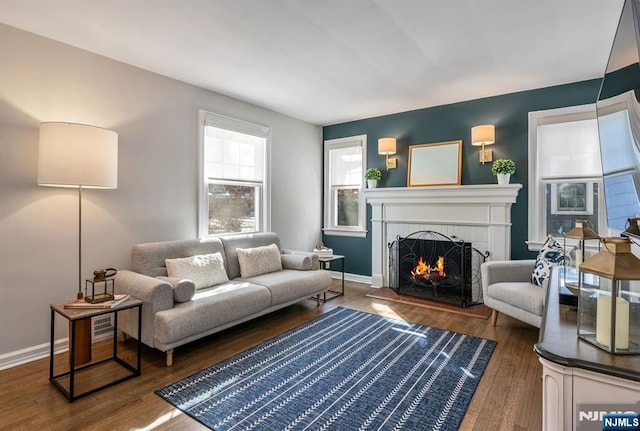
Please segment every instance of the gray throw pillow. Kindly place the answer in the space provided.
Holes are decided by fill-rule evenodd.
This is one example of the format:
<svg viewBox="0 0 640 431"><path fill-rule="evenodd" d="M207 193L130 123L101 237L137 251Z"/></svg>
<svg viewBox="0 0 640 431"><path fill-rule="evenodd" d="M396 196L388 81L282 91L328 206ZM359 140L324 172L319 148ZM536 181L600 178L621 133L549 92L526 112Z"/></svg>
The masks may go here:
<svg viewBox="0 0 640 431"><path fill-rule="evenodd" d="M181 303L190 301L193 297L195 295L196 289L194 282L188 279L174 278L161 276L155 277L160 280L165 281L172 285L173 294L174 302Z"/></svg>
<svg viewBox="0 0 640 431"><path fill-rule="evenodd" d="M311 256L305 255L282 254L281 259L283 269L302 270L300 271L312 270L312 260Z"/></svg>

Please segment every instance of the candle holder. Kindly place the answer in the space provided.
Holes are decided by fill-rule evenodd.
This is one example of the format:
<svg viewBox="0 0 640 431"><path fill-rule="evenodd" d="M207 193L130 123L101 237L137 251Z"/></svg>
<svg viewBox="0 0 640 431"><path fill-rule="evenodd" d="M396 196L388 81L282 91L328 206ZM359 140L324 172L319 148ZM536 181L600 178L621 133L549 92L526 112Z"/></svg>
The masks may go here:
<svg viewBox="0 0 640 431"><path fill-rule="evenodd" d="M579 265L580 283L578 299L578 322L577 329L579 338L613 354L640 354L640 281L640 259L631 253L631 241L627 238L602 238L602 250Z"/></svg>
<svg viewBox="0 0 640 431"><path fill-rule="evenodd" d="M563 261L564 270L562 274L564 286L568 288L573 294L577 295L580 287L581 279L579 270L579 266L588 258L588 254L594 250L600 251L600 236L593 230L589 221L583 220L576 220L574 228L567 232L564 236L564 240L563 249L565 257Z"/></svg>

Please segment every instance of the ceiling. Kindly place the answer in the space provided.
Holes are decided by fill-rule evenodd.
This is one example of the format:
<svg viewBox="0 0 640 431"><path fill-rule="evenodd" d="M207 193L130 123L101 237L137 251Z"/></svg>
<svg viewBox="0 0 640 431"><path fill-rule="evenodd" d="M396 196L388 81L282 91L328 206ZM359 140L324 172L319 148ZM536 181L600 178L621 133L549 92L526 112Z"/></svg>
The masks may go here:
<svg viewBox="0 0 640 431"><path fill-rule="evenodd" d="M270 109L315 124L324 125L600 77L604 71L624 0L132 0L0 0L0 22Z"/></svg>

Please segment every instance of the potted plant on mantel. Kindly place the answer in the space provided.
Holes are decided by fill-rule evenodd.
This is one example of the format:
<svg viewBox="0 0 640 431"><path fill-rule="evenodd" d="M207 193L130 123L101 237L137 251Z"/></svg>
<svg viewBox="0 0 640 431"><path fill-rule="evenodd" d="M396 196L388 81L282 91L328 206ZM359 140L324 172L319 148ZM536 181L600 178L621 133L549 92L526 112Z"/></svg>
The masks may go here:
<svg viewBox="0 0 640 431"><path fill-rule="evenodd" d="M509 159L497 159L492 166L492 173L497 176L498 184L502 185L509 184L510 176L515 173L516 169L515 162Z"/></svg>
<svg viewBox="0 0 640 431"><path fill-rule="evenodd" d="M370 168L366 170L365 174L365 178L367 181L367 187L370 188L376 188L377 186L377 181L381 180L382 174L380 170L376 168Z"/></svg>

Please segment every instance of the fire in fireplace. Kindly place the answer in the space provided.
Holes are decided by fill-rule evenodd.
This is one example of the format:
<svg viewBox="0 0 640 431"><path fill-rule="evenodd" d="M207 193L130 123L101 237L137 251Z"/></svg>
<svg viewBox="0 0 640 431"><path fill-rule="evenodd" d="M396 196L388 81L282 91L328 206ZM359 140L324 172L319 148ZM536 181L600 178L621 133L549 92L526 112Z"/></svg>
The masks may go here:
<svg viewBox="0 0 640 431"><path fill-rule="evenodd" d="M434 266L432 268L430 263L425 263L422 256L420 256L418 263L411 271L411 275L412 275L414 279L431 279L437 277L441 278L446 276L444 269L444 256L439 256Z"/></svg>
<svg viewBox="0 0 640 431"><path fill-rule="evenodd" d="M418 297L452 304L462 307L478 304L482 302L482 293L479 266L487 257L488 253L483 254L473 247L471 243L450 238L437 232L429 231L418 231L406 237L399 237L390 245L389 274L390 285L398 294Z"/></svg>

